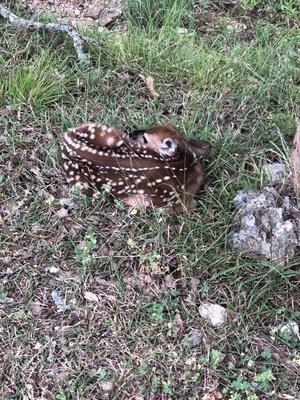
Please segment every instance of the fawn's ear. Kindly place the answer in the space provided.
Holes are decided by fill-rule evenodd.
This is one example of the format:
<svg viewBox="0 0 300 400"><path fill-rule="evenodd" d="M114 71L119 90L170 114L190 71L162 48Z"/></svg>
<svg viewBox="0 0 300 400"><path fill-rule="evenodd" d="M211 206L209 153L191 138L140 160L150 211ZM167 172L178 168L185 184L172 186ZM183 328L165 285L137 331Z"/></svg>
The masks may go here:
<svg viewBox="0 0 300 400"><path fill-rule="evenodd" d="M210 143L206 141L195 139L189 139L187 142L188 146L191 151L197 155L204 155L209 157L213 156L213 152Z"/></svg>

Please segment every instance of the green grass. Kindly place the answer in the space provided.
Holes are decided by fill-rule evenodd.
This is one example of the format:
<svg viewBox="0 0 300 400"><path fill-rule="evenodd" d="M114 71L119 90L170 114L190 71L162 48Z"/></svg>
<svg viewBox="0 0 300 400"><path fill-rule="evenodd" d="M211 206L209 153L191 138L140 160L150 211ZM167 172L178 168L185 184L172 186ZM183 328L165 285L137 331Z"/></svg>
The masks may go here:
<svg viewBox="0 0 300 400"><path fill-rule="evenodd" d="M44 51L38 55L36 59L24 62L17 66L10 72L9 77L4 89L7 100L11 106L17 106L22 104L38 111L55 103L67 95L65 89L68 83L68 78L65 74L66 70L66 61L59 61L52 56L49 51Z"/></svg>
<svg viewBox="0 0 300 400"><path fill-rule="evenodd" d="M185 17L188 15L192 16L192 14L188 12L189 6L191 2L186 0L163 0L158 3L156 0L127 0L127 4L126 15L129 21L133 26L137 26L142 29L147 29L151 30L164 27L173 28L177 28L183 22Z"/></svg>
<svg viewBox="0 0 300 400"><path fill-rule="evenodd" d="M92 62L92 67L83 68L76 59L71 42L62 35L18 32L1 22L0 31L0 133L3 145L0 150L1 228L0 344L2 360L0 370L0 399L51 398L58 400L103 398L116 399L202 399L206 393L221 392L224 400L298 398L299 379L297 373L299 354L298 344L293 337L280 337L273 328L289 320L299 320L297 284L300 254L283 266L273 262L246 259L230 251L227 240L234 212L232 201L237 191L246 187L260 187L264 184L262 167L269 160L278 159L288 163L295 126L294 121L299 112L299 75L297 14L285 10L298 6L295 2L242 1L234 11L223 2L195 2L162 0L159 10L155 1L129 0L124 11L126 31L98 33L97 29L82 30ZM197 210L189 215L169 216L158 210L150 214L133 215L119 204L113 205L101 200L91 200L78 193L70 193L63 184L63 177L57 162L57 144L61 131L85 121L98 121L125 129L145 127L155 123L172 123L188 137L203 138L212 142L216 157L213 163L203 162L207 179L197 198ZM199 317L198 308L203 300L226 306L230 317L226 327L218 332L209 326ZM158 98L150 99L138 74L148 74L154 77ZM50 294L58 291L69 307L64 313L58 313ZM198 345L191 345L191 335L195 330L203 336ZM86 300L86 291L97 295L98 303ZM62 208L68 209L68 216L60 218L58 212Z"/></svg>

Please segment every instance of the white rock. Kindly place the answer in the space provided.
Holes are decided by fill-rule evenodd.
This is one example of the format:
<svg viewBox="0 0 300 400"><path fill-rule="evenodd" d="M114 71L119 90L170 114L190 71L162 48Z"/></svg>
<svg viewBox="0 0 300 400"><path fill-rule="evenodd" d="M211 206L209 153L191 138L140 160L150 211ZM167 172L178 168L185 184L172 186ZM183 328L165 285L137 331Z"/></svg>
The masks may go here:
<svg viewBox="0 0 300 400"><path fill-rule="evenodd" d="M85 14L85 17L92 18L94 20L98 18L103 7L100 5L94 4L90 6L90 7Z"/></svg>
<svg viewBox="0 0 300 400"><path fill-rule="evenodd" d="M110 392L113 388L113 383L109 381L102 381L100 384L102 390L106 392Z"/></svg>
<svg viewBox="0 0 300 400"><path fill-rule="evenodd" d="M57 312L63 312L70 308L70 306L66 304L66 300L65 297L62 296L61 293L55 290L54 289L51 293L51 295L52 299L56 306L57 310Z"/></svg>
<svg viewBox="0 0 300 400"><path fill-rule="evenodd" d="M49 268L49 272L54 274L58 272L59 272L59 268L52 266Z"/></svg>
<svg viewBox="0 0 300 400"><path fill-rule="evenodd" d="M62 198L59 200L59 204L63 207L75 208L74 207L74 198L70 197L64 197L66 198Z"/></svg>
<svg viewBox="0 0 300 400"><path fill-rule="evenodd" d="M56 212L56 216L60 219L66 218L68 215L68 210L66 208L62 207L61 209Z"/></svg>
<svg viewBox="0 0 300 400"><path fill-rule="evenodd" d="M117 19L122 13L122 10L119 8L109 8L102 10L102 11L99 17L99 22L100 26L104 27L106 26Z"/></svg>
<svg viewBox="0 0 300 400"><path fill-rule="evenodd" d="M188 29L186 28L178 27L176 31L177 33L182 34L187 34L188 33Z"/></svg>
<svg viewBox="0 0 300 400"><path fill-rule="evenodd" d="M203 334L200 330L194 329L189 335L186 339L186 343L191 347L193 347L197 346L202 342L203 338Z"/></svg>
<svg viewBox="0 0 300 400"><path fill-rule="evenodd" d="M35 350L39 350L43 348L43 345L39 342L37 341L34 347Z"/></svg>
<svg viewBox="0 0 300 400"><path fill-rule="evenodd" d="M202 318L212 326L218 328L225 324L227 320L227 312L225 308L216 304L210 303L203 303L199 308L199 313Z"/></svg>
<svg viewBox="0 0 300 400"><path fill-rule="evenodd" d="M294 336L300 340L300 333L299 326L295 321L291 320L288 323L280 325L276 330L278 331L279 335L289 334Z"/></svg>
<svg viewBox="0 0 300 400"><path fill-rule="evenodd" d="M286 196L282 198L273 187L265 187L260 191L253 189L246 189L238 192L234 200L237 211L233 221L231 231L228 237L230 246L233 250L241 254L245 257L276 260L276 261L283 262L294 257L300 244L299 236L300 224L300 210L294 204L294 199Z"/></svg>
<svg viewBox="0 0 300 400"><path fill-rule="evenodd" d="M267 180L272 184L282 184L286 178L288 173L287 168L287 166L283 163L269 163L271 164L267 164L264 166L264 170Z"/></svg>
<svg viewBox="0 0 300 400"><path fill-rule="evenodd" d="M85 291L84 296L84 298L88 301L94 302L98 302L99 300L98 296L95 294L91 292L87 291Z"/></svg>

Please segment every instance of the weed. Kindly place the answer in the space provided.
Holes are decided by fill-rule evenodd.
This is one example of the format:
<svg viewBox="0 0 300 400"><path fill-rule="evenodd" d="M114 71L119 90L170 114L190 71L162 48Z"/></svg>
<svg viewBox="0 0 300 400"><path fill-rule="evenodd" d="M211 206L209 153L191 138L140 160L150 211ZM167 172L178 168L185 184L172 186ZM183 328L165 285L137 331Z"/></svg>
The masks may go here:
<svg viewBox="0 0 300 400"><path fill-rule="evenodd" d="M174 28L179 27L184 18L187 13L190 2L186 0L177 0L173 1L169 0L163 0L158 3L156 0L127 0L127 15L130 22L134 25L138 26L139 28L152 30L156 28L163 28L161 27Z"/></svg>
<svg viewBox="0 0 300 400"><path fill-rule="evenodd" d="M83 243L76 249L76 253L77 259L81 262L83 266L86 266L91 263L93 250L97 249L97 239L92 227L89 227L86 233Z"/></svg>
<svg viewBox="0 0 300 400"><path fill-rule="evenodd" d="M8 77L8 79L4 89L6 101L11 105L15 106L19 104L23 104L29 107L29 108L39 110L57 102L61 98L66 95L65 88L69 78L66 74L65 60L59 64L58 64L56 59L51 55L49 51L44 51L33 61L26 61L13 68Z"/></svg>

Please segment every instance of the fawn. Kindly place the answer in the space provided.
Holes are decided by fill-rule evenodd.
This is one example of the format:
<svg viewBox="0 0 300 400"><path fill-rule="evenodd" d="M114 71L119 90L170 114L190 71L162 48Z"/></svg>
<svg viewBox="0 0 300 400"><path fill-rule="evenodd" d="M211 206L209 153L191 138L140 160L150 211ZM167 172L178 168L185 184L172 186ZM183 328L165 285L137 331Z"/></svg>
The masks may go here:
<svg viewBox="0 0 300 400"><path fill-rule="evenodd" d="M60 146L60 157L63 168L66 174L68 183L79 185L89 196L100 192L105 184L108 185L110 197L117 199L130 206L138 208L161 207L167 206L177 210L193 203L194 196L202 181L203 177L202 167L195 156L200 155L208 155L211 151L210 143L195 139L187 140L174 128L167 125L156 125L148 129L133 131L128 135L113 127L109 128L99 124L85 124L69 130L62 135Z"/></svg>

